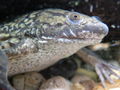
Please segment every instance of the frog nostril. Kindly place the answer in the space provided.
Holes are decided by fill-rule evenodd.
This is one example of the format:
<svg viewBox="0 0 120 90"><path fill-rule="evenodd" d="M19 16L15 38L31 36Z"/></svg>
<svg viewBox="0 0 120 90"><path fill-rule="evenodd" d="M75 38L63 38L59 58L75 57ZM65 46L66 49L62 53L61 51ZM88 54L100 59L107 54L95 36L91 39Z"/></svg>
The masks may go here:
<svg viewBox="0 0 120 90"><path fill-rule="evenodd" d="M102 21L102 19L98 16L92 16L92 18L94 18L100 21Z"/></svg>

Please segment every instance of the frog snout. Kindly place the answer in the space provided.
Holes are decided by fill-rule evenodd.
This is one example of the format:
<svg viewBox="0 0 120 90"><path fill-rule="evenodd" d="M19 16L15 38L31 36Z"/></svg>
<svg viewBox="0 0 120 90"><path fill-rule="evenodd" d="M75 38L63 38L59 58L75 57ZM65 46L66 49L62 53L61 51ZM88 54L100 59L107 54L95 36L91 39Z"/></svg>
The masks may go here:
<svg viewBox="0 0 120 90"><path fill-rule="evenodd" d="M100 39L107 35L109 30L107 25L101 22L97 22L99 23L96 23L92 24L94 23L89 23L85 25L81 28L72 28L74 27L67 28L63 28L65 29L57 33L56 38L60 38L75 39L92 39L97 38L95 39Z"/></svg>
<svg viewBox="0 0 120 90"><path fill-rule="evenodd" d="M93 33L96 33L97 34L106 36L108 34L109 30L108 26L105 24L101 22L97 23L92 24L94 23L87 24L84 28L83 26L83 29Z"/></svg>
<svg viewBox="0 0 120 90"><path fill-rule="evenodd" d="M100 29L98 29L101 34L107 35L109 31L109 29L107 25L103 23L99 23L101 24L98 24L98 28Z"/></svg>

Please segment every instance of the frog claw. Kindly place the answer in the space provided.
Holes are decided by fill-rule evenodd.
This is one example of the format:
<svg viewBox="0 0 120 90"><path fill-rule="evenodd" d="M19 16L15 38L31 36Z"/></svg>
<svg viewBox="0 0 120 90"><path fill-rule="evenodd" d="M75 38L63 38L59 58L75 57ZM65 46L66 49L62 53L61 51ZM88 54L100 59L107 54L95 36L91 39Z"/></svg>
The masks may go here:
<svg viewBox="0 0 120 90"><path fill-rule="evenodd" d="M96 63L95 68L96 72L98 75L104 88L106 87L105 80L106 79L111 83L113 84L114 82L111 78L110 76L113 75L119 78L120 80L120 76L112 70L119 70L120 72L120 69L117 67L110 64L104 63L106 62L102 62L97 64Z"/></svg>
<svg viewBox="0 0 120 90"><path fill-rule="evenodd" d="M111 64L108 64L111 69L110 68L110 73L119 78L120 80L120 75L119 75L112 70L115 70L120 71L120 67L115 66Z"/></svg>
<svg viewBox="0 0 120 90"><path fill-rule="evenodd" d="M116 70L120 71L120 67L112 65L113 64L108 64L111 68Z"/></svg>

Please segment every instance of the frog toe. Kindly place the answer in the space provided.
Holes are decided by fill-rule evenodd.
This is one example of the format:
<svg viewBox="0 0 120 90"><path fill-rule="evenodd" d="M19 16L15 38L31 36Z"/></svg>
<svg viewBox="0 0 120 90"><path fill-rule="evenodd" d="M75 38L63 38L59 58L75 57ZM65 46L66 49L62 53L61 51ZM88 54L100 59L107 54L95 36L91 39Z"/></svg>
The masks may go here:
<svg viewBox="0 0 120 90"><path fill-rule="evenodd" d="M102 62L100 63L95 65L95 68L96 72L98 75L100 79L103 86L104 87L106 87L105 83L105 79L106 79L111 83L113 84L114 82L111 77L111 75L113 75L119 78L120 80L120 75L119 75L115 72L113 71L116 70L120 70L119 68L110 64L104 63L106 62Z"/></svg>

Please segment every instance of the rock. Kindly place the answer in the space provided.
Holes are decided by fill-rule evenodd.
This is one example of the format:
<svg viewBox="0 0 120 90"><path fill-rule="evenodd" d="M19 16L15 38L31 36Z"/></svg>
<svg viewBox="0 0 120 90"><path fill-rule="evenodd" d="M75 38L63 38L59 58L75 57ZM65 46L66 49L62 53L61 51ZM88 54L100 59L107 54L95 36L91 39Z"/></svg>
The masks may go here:
<svg viewBox="0 0 120 90"><path fill-rule="evenodd" d="M64 78L60 76L56 76L56 77L51 78L47 80L47 81L43 83L39 89L40 90L71 90L71 85L72 85L69 81Z"/></svg>
<svg viewBox="0 0 120 90"><path fill-rule="evenodd" d="M84 89L83 88L78 90L82 90L92 90L96 84L95 83L92 79L87 76L83 75L85 76L81 75L76 75L72 78L73 86L80 87L81 86L82 88L82 86L86 89ZM77 90L79 89L75 89Z"/></svg>
<svg viewBox="0 0 120 90"><path fill-rule="evenodd" d="M75 83L73 84L71 89L74 90L86 90L84 86L79 83Z"/></svg>
<svg viewBox="0 0 120 90"><path fill-rule="evenodd" d="M43 82L45 81L44 77L40 74L36 72L28 72L30 73L26 73L22 75L17 75L14 77L13 78L13 87L17 90L38 90L38 89Z"/></svg>
<svg viewBox="0 0 120 90"><path fill-rule="evenodd" d="M14 88L18 90L24 90L24 75L16 75L18 76L14 76L12 82Z"/></svg>
<svg viewBox="0 0 120 90"><path fill-rule="evenodd" d="M104 87L100 84L102 83L97 84L93 89L94 90L120 90L120 80L116 80L114 84L111 84L106 81L106 88L102 88Z"/></svg>

